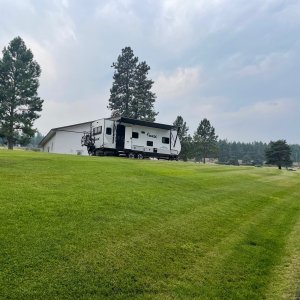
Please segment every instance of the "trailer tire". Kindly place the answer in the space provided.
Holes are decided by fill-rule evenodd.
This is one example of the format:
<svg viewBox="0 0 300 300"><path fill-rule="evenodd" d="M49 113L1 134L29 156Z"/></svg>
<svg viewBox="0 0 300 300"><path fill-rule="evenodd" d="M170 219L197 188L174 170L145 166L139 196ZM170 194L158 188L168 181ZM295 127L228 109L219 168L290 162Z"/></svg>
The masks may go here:
<svg viewBox="0 0 300 300"><path fill-rule="evenodd" d="M128 154L128 158L133 159L135 158L134 152L133 154L132 152Z"/></svg>
<svg viewBox="0 0 300 300"><path fill-rule="evenodd" d="M140 153L137 155L137 159L143 159L144 157L142 153Z"/></svg>

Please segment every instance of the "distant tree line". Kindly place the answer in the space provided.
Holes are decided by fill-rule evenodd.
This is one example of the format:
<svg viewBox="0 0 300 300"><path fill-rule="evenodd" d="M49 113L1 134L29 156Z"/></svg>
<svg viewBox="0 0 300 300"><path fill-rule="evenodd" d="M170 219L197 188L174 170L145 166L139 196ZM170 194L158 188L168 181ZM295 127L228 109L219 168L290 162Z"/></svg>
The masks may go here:
<svg viewBox="0 0 300 300"><path fill-rule="evenodd" d="M265 160L265 152L268 146L268 143L258 142L247 143L237 142L230 142L226 140L218 140L218 159L220 163L237 164L241 161L245 164L262 164Z"/></svg>
<svg viewBox="0 0 300 300"><path fill-rule="evenodd" d="M299 165L300 165L300 145L298 144L292 144L291 146L290 144L291 152L291 158L293 162Z"/></svg>
<svg viewBox="0 0 300 300"><path fill-rule="evenodd" d="M26 138L18 133L15 134L16 138L15 142L14 143L14 147L15 145L19 145L22 147L26 147L37 148L40 142L43 138L44 137L38 130L32 137L28 138L28 137ZM8 141L6 137L0 137L0 145L3 146L8 146Z"/></svg>
<svg viewBox="0 0 300 300"><path fill-rule="evenodd" d="M214 128L207 119L203 119L200 123L196 131L192 137L189 133L189 128L181 116L178 116L173 124L179 131L178 135L181 142L182 148L179 157L182 160L187 161L189 158L198 161L202 160L205 164L205 158L212 158L217 159L219 163L224 164L238 165L240 163L248 165L261 165L265 162L272 164L275 164L271 154L277 151L279 146L280 153L283 153L284 157L275 158L276 161L283 166L289 166L292 162L296 163L300 162L300 145L287 145L285 141L281 141L266 143L256 141L251 143L235 142L231 142L225 139L218 139ZM271 156L267 158L266 153ZM268 152L270 147L272 151Z"/></svg>

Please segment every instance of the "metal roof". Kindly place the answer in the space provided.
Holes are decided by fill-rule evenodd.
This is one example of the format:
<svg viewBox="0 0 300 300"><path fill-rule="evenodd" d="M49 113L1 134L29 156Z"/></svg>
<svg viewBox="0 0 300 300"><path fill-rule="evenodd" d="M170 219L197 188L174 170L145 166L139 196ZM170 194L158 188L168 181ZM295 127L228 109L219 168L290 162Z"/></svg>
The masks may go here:
<svg viewBox="0 0 300 300"><path fill-rule="evenodd" d="M61 131L68 128L80 125L89 124L90 124L95 121L89 121L87 122L79 123L65 126L54 128L51 129L47 134L40 142L38 146L41 147L47 143L55 134L57 131Z"/></svg>

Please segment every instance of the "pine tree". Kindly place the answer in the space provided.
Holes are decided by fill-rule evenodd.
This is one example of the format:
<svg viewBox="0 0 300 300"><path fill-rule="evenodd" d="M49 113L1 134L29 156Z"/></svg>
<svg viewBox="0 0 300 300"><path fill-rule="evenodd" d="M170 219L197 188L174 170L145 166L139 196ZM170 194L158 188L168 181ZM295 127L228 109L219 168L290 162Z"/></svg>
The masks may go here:
<svg viewBox="0 0 300 300"><path fill-rule="evenodd" d="M275 142L271 141L268 148L267 148L265 153L267 161L266 163L268 164L277 165L280 170L283 166L287 167L291 165L292 165L291 156L291 149L285 140L279 140Z"/></svg>
<svg viewBox="0 0 300 300"><path fill-rule="evenodd" d="M117 62L113 62L112 66L115 70L113 78L113 83L112 87L110 91L111 93L108 108L112 110L112 116L117 116L132 117L131 112L131 106L133 99L133 90L135 86L135 74L138 62L138 58L134 56L133 50L129 47L126 47L122 50L122 54L118 56Z"/></svg>
<svg viewBox="0 0 300 300"><path fill-rule="evenodd" d="M132 118L150 121L155 121L155 117L157 114L154 110L154 103L156 98L155 94L151 91L153 81L147 78L150 67L144 62L138 63L138 58L134 56L133 50L129 47L125 47L122 51L117 60L112 66L115 70L113 78L113 84L110 90L111 95L110 96L108 108L112 111L112 117L122 116Z"/></svg>
<svg viewBox="0 0 300 300"><path fill-rule="evenodd" d="M203 161L204 164L205 162L205 158L217 153L217 141L218 137L215 133L215 130L213 126L211 126L210 121L205 118L200 123L194 135L195 153L196 158L201 157Z"/></svg>
<svg viewBox="0 0 300 300"><path fill-rule="evenodd" d="M41 69L37 62L33 60L33 55L30 49L27 48L24 42L20 37L17 37L9 43L8 47L3 49L3 56L0 60L0 126L1 136L7 139L8 148L13 149L14 143L18 140L22 141L33 136L35 131L32 127L34 121L40 116L36 113L41 111L43 100L39 98L37 92L39 85L39 77L41 73Z"/></svg>
<svg viewBox="0 0 300 300"><path fill-rule="evenodd" d="M154 121L157 114L154 110L154 104L156 99L156 95L151 91L152 86L154 82L150 79L147 79L148 74L150 67L144 61L138 64L135 74L135 87L133 93L134 97L131 105L132 113L134 119L139 119L149 121Z"/></svg>

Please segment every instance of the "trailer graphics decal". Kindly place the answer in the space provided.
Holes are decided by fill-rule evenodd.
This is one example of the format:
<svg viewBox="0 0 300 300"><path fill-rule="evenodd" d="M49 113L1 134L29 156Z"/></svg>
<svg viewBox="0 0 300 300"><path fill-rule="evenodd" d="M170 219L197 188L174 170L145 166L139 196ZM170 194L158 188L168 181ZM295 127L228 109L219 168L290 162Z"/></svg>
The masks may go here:
<svg viewBox="0 0 300 300"><path fill-rule="evenodd" d="M157 138L157 135L153 134L152 134L148 132L147 135L148 137Z"/></svg>

